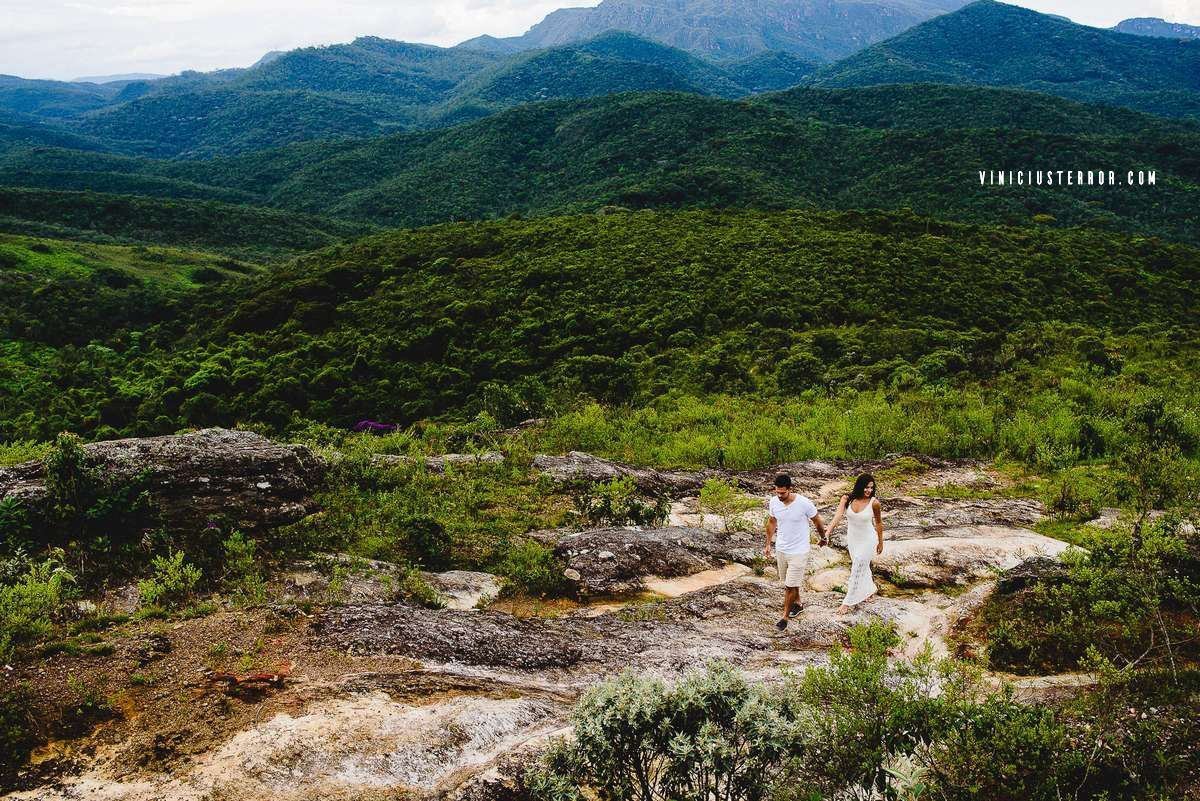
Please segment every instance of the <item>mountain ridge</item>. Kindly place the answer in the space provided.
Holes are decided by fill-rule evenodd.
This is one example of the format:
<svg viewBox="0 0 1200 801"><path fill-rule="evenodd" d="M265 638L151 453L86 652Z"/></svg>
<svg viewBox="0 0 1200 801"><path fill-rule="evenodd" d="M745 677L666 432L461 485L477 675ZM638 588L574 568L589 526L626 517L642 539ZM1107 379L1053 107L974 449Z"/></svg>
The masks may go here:
<svg viewBox="0 0 1200 801"><path fill-rule="evenodd" d="M1153 38L1088 27L1019 7L989 0L977 0L962 9L922 23L889 40L872 46L814 74L809 81L817 86L842 87L905 83L971 84L1023 88L1083 101L1123 106L1166 116L1200 117L1200 42Z"/></svg>

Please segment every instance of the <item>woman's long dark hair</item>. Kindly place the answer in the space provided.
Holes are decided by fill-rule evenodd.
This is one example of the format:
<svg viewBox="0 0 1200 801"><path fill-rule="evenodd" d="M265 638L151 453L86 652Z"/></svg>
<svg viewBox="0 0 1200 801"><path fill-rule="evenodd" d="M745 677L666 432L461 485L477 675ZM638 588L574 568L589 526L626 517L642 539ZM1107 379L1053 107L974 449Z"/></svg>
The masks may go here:
<svg viewBox="0 0 1200 801"><path fill-rule="evenodd" d="M868 484L875 482L873 475L869 473L864 473L858 476L848 497L850 502L867 497L865 491ZM877 497L878 493L878 484L876 484L875 491L871 497Z"/></svg>

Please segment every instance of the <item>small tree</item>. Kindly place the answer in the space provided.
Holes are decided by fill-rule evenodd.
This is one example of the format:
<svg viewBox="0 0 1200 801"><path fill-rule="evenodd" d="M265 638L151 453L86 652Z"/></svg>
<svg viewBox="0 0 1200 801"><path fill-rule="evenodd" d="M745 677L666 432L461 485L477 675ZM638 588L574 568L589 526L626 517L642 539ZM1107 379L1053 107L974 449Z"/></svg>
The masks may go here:
<svg viewBox="0 0 1200 801"><path fill-rule="evenodd" d="M699 498L699 507L702 512L714 514L721 518L724 532L744 529L747 525L742 515L761 506L760 500L743 495L733 483L714 478L706 481L701 490Z"/></svg>
<svg viewBox="0 0 1200 801"><path fill-rule="evenodd" d="M1183 457L1183 452L1194 446L1191 436L1177 415L1166 407L1162 398L1155 397L1139 402L1130 408L1123 426L1127 441L1118 461L1126 476L1119 486L1119 492L1123 500L1131 506L1135 516L1132 534L1134 551L1140 550L1144 524L1153 511L1169 509L1189 499L1189 494L1194 492L1195 482L1191 466Z"/></svg>

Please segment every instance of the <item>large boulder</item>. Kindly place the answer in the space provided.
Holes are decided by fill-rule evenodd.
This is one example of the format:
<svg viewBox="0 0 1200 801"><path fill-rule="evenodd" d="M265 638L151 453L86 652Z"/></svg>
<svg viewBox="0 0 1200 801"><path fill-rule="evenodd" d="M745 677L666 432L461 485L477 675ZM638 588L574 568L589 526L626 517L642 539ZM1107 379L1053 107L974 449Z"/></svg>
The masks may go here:
<svg viewBox="0 0 1200 801"><path fill-rule="evenodd" d="M579 662L583 655L580 641L565 623L535 618L522 619L498 612L476 612L449 610L431 610L404 605L366 604L329 609L317 625L321 636L354 654L392 654L442 662L535 670L570 667Z"/></svg>
<svg viewBox="0 0 1200 801"><path fill-rule="evenodd" d="M187 434L102 441L82 446L89 466L118 481L132 481L143 475L168 527L179 531L203 528L211 519L225 520L247 531L294 523L317 509L313 497L325 478L324 464L305 446L276 443L254 432L211 428ZM15 498L36 511L48 502L45 462L35 461L0 470L0 499Z"/></svg>
<svg viewBox="0 0 1200 801"><path fill-rule="evenodd" d="M738 472L708 468L696 471L668 471L638 467L580 452L573 451L564 456L539 455L535 457L532 464L535 469L564 484L580 486L609 481L619 478L632 478L638 490L645 495L678 498L695 493L709 480L715 478L732 483L744 491L758 493L767 491L778 473L789 473L798 492L816 495L827 484L845 479L846 470L828 462L810 461L783 464L768 469Z"/></svg>
<svg viewBox="0 0 1200 801"><path fill-rule="evenodd" d="M640 468L579 452L571 452L564 456L539 455L535 457L532 464L535 469L564 484L573 485L584 485L609 481L620 478L632 478L638 490L646 495L674 497L698 490L710 476L717 475L716 471L682 472Z"/></svg>
<svg viewBox="0 0 1200 801"><path fill-rule="evenodd" d="M532 536L553 547L555 556L565 565L564 576L574 583L579 594L591 596L611 596L644 590L643 578L650 576L669 578L686 576L723 566L731 562L749 563L762 549L761 536L743 532L725 533L699 528L670 527L653 529L606 528L572 532L543 532Z"/></svg>
<svg viewBox="0 0 1200 801"><path fill-rule="evenodd" d="M1058 585L1068 578L1068 568L1057 559L1039 555L1025 560L1002 574L997 583L997 591L1002 595L1010 595L1040 584Z"/></svg>

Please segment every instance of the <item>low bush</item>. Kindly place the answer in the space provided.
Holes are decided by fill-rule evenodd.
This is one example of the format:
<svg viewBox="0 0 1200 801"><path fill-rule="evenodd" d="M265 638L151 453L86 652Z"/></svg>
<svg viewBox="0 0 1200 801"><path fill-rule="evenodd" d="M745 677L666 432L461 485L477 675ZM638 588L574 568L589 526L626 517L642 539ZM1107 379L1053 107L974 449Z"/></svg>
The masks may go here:
<svg viewBox="0 0 1200 801"><path fill-rule="evenodd" d="M736 485L731 482L714 478L704 482L699 495L699 507L702 512L713 514L721 518L723 531L746 530L750 525L743 515L762 506L762 502L758 499L744 495Z"/></svg>
<svg viewBox="0 0 1200 801"><path fill-rule="evenodd" d="M507 596L517 592L528 596L541 598L558 596L564 592L566 583L562 574L562 567L549 548L533 540L521 539L510 544L498 570L505 581L503 591Z"/></svg>
<svg viewBox="0 0 1200 801"><path fill-rule="evenodd" d="M232 592L236 601L245 605L262 604L266 599L266 581L256 559L257 543L240 531L234 531L223 541L223 581L227 589Z"/></svg>
<svg viewBox="0 0 1200 801"><path fill-rule="evenodd" d="M62 564L63 553L57 551L49 558L39 562L24 561L23 571L10 582L0 583L0 662L11 659L20 649L48 636L53 631L55 615L71 595L74 577ZM8 568L14 571L19 568Z"/></svg>
<svg viewBox="0 0 1200 801"><path fill-rule="evenodd" d="M669 514L669 503L663 498L646 499L641 496L632 477L624 477L590 485L576 492L573 498L576 515L581 525L588 527L636 525L641 526L653 526L661 524Z"/></svg>
<svg viewBox="0 0 1200 801"><path fill-rule="evenodd" d="M35 728L35 722L31 715L32 701L30 690L27 686L18 686L12 689L0 691L0 788L5 787L11 780L19 768L27 762L30 754L40 739Z"/></svg>
<svg viewBox="0 0 1200 801"><path fill-rule="evenodd" d="M186 562L184 551L175 551L165 555L156 556L152 561L153 575L149 578L138 582L139 595L143 603L151 607L178 608L190 600L202 577L201 571L193 565Z"/></svg>
<svg viewBox="0 0 1200 801"><path fill-rule="evenodd" d="M719 798L734 801L756 801L767 796L767 776L776 769L792 742L793 722L785 719L770 690L751 684L726 665L715 663L669 687L658 680L627 673L588 692L573 713L574 743L559 743L541 764L530 771L526 780L535 798L559 801L588 798L593 791L598 798L628 801Z"/></svg>
<svg viewBox="0 0 1200 801"><path fill-rule="evenodd" d="M557 741L524 775L525 790L538 801L643 801L712 799L792 801L863 799L906 801L1106 801L1184 797L1200 787L1200 757L1195 746L1200 683L1194 672L1142 686L1132 671L1064 708L1016 703L1009 690L991 690L976 671L958 663L934 661L927 652L910 661L888 660L898 640L890 627L877 623L850 629L850 649L834 653L830 666L811 668L779 685L754 685L724 664L715 663L671 685L630 672L589 690L573 712L573 737Z"/></svg>
<svg viewBox="0 0 1200 801"><path fill-rule="evenodd" d="M1130 525L1121 525L1106 531L1086 530L1081 535L1082 549L1071 549L1062 556L1066 571L1009 596L996 596L983 611L990 663L993 667L1021 673L1075 669L1091 648L1118 665L1165 665L1183 659L1200 657L1200 646L1195 633L1200 602L1200 537L1190 523L1176 516L1166 516L1146 525L1140 538L1133 538Z"/></svg>

